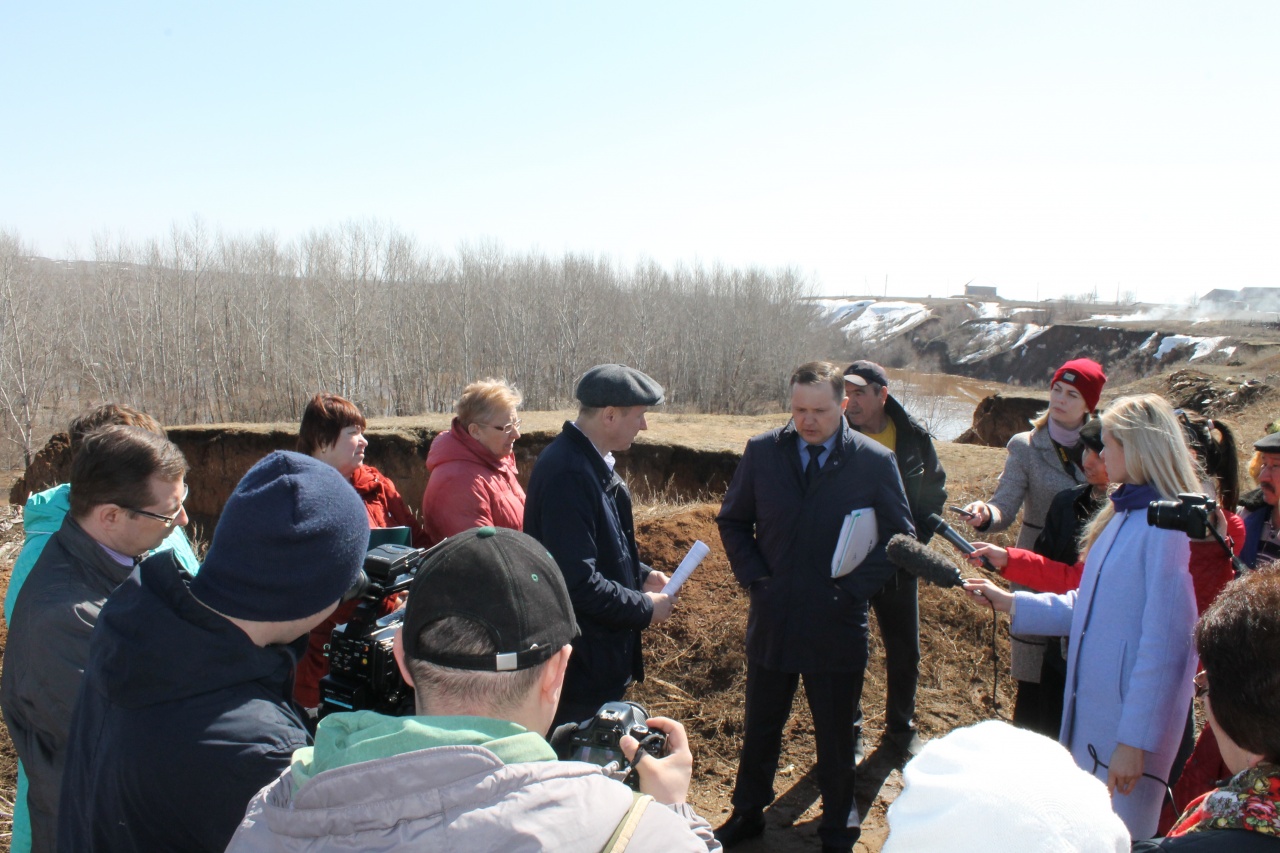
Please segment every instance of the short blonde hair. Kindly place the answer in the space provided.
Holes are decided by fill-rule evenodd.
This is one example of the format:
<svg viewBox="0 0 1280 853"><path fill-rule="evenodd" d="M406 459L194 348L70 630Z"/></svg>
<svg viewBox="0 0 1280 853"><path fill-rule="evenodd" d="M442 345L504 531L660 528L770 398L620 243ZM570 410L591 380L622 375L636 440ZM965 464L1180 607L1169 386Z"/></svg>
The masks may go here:
<svg viewBox="0 0 1280 853"><path fill-rule="evenodd" d="M1133 483L1151 485L1164 500L1172 499L1182 493L1196 493L1201 491L1201 472L1187 445L1180 425L1170 404L1157 394L1143 394L1118 399L1102 414L1102 427L1124 448L1125 466ZM1114 506L1109 500L1087 526L1082 536L1081 555L1085 553L1115 514Z"/></svg>
<svg viewBox="0 0 1280 853"><path fill-rule="evenodd" d="M455 412L463 426L468 426L472 423L478 423L484 417L506 409L517 409L523 400L522 393L502 379L486 378L471 383L466 387L455 405Z"/></svg>

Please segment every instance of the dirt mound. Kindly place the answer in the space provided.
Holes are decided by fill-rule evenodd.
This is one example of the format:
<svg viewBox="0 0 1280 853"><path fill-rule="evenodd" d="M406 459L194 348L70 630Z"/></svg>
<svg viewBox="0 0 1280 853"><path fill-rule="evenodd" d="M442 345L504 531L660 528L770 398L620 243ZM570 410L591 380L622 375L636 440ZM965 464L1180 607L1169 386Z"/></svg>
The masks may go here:
<svg viewBox="0 0 1280 853"><path fill-rule="evenodd" d="M692 799L699 812L715 825L728 814L742 732L746 661L744 650L748 600L730 571L714 522L717 504L702 504L642 514L636 530L642 559L669 573L698 538L713 550L684 589L675 616L661 627L646 632L646 679L630 696L655 712L683 720L690 733L697 762ZM916 719L926 739L998 715L990 709L992 612L975 606L951 589L921 588L921 666ZM761 840L743 846L743 851L800 851L815 847L819 797L814 771L815 748L811 719L802 696L798 696L787 728L776 786L779 798L767 815L771 828ZM879 850L886 835L885 810L900 789L900 776L882 755L872 753L859 769L857 799L865 830L857 850ZM873 618L871 651L863 702L869 748L878 741L883 718L885 685L882 650ZM1000 655L998 691L1001 709L1011 708L1012 695L1007 675L1008 651L1007 620L1002 620L996 635Z"/></svg>
<svg viewBox="0 0 1280 853"><path fill-rule="evenodd" d="M1177 407L1188 409L1213 417L1236 414L1275 395L1274 388L1257 379L1237 379L1230 377L1221 378L1197 371L1187 369L1177 371L1163 378L1165 387L1164 396Z"/></svg>
<svg viewBox="0 0 1280 853"><path fill-rule="evenodd" d="M1030 429L1032 420L1047 408L1047 399L996 394L982 399L974 410L972 426L956 439L955 443L1004 448L1014 434Z"/></svg>
<svg viewBox="0 0 1280 853"><path fill-rule="evenodd" d="M67 481L71 463L70 438L68 433L63 432L54 434L34 458L24 474L15 481L11 488L9 500L11 504L23 505L31 494L48 488L59 483Z"/></svg>

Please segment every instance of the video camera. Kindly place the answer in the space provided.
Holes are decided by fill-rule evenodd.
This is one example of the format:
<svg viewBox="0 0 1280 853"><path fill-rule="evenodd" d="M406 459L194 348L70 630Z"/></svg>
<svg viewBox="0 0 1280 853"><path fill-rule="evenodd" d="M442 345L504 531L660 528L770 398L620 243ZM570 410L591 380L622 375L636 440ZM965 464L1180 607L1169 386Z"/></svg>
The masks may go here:
<svg viewBox="0 0 1280 853"><path fill-rule="evenodd" d="M1163 529L1183 531L1192 539L1207 539L1211 535L1209 531L1213 529L1212 516L1219 506L1213 498L1203 494L1186 493L1177 495L1177 500L1149 502L1147 520L1149 525Z"/></svg>
<svg viewBox="0 0 1280 853"><path fill-rule="evenodd" d="M634 764L628 762L620 746L621 737L629 734L639 742L639 748L656 758L661 757L666 748L666 737L663 732L647 728L648 713L641 705L631 702L608 702L601 706L593 718L576 724L561 725L552 736L552 744L560 760L575 760L595 764L623 776L622 781L637 790L639 782Z"/></svg>
<svg viewBox="0 0 1280 853"><path fill-rule="evenodd" d="M369 709L392 715L413 714L413 693L400 674L392 649L394 631L403 621L403 607L379 618L386 600L409 588L428 550L386 543L371 550L366 555L362 571L342 602L360 599L351 618L333 630L326 652L330 662L329 674L320 680L321 703L319 714L321 718L335 712Z"/></svg>

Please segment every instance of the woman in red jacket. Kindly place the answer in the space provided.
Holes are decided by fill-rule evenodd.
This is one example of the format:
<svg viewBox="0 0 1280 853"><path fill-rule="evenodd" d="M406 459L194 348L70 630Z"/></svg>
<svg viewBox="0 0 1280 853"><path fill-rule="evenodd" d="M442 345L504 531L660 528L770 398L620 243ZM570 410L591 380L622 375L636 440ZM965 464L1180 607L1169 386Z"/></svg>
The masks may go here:
<svg viewBox="0 0 1280 853"><path fill-rule="evenodd" d="M516 412L522 400L520 392L502 380L484 379L467 385L456 405L456 416L448 430L440 434L432 441L426 460L428 480L422 503L423 524L430 545L473 527L494 526L523 530L525 493L518 480L513 445L520 436L520 420Z"/></svg>
<svg viewBox="0 0 1280 853"><path fill-rule="evenodd" d="M334 467L349 481L363 500L368 516L370 528L409 527L414 547L425 547L426 538L421 525L408 508L392 481L372 466L364 464L364 453L369 441L363 435L367 420L353 403L335 394L318 392L307 404L300 424L297 451L309 455ZM332 615L311 632L307 654L298 666L295 682L295 700L310 712L320 705L319 681L328 673L329 662L324 653L334 627L347 622L359 601L354 600L340 605Z"/></svg>

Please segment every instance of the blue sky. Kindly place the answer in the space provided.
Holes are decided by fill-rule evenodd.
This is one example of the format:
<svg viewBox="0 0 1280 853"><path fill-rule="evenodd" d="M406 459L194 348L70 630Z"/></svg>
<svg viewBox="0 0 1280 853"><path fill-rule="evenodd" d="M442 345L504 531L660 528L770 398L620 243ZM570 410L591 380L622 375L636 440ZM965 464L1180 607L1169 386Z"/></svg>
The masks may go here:
<svg viewBox="0 0 1280 853"><path fill-rule="evenodd" d="M584 251L618 259L798 267L829 293L883 293L945 296L972 279L1023 299L1097 290L1103 300L1127 290L1146 300L1179 301L1213 287L1280 286L1280 6L1272 2L643 3L213 3L7 3L0 11L0 222L47 256L90 255L96 233L140 241L196 217L229 235L271 231L286 239L352 219L379 218L448 254L462 241L497 240L509 250Z"/></svg>

